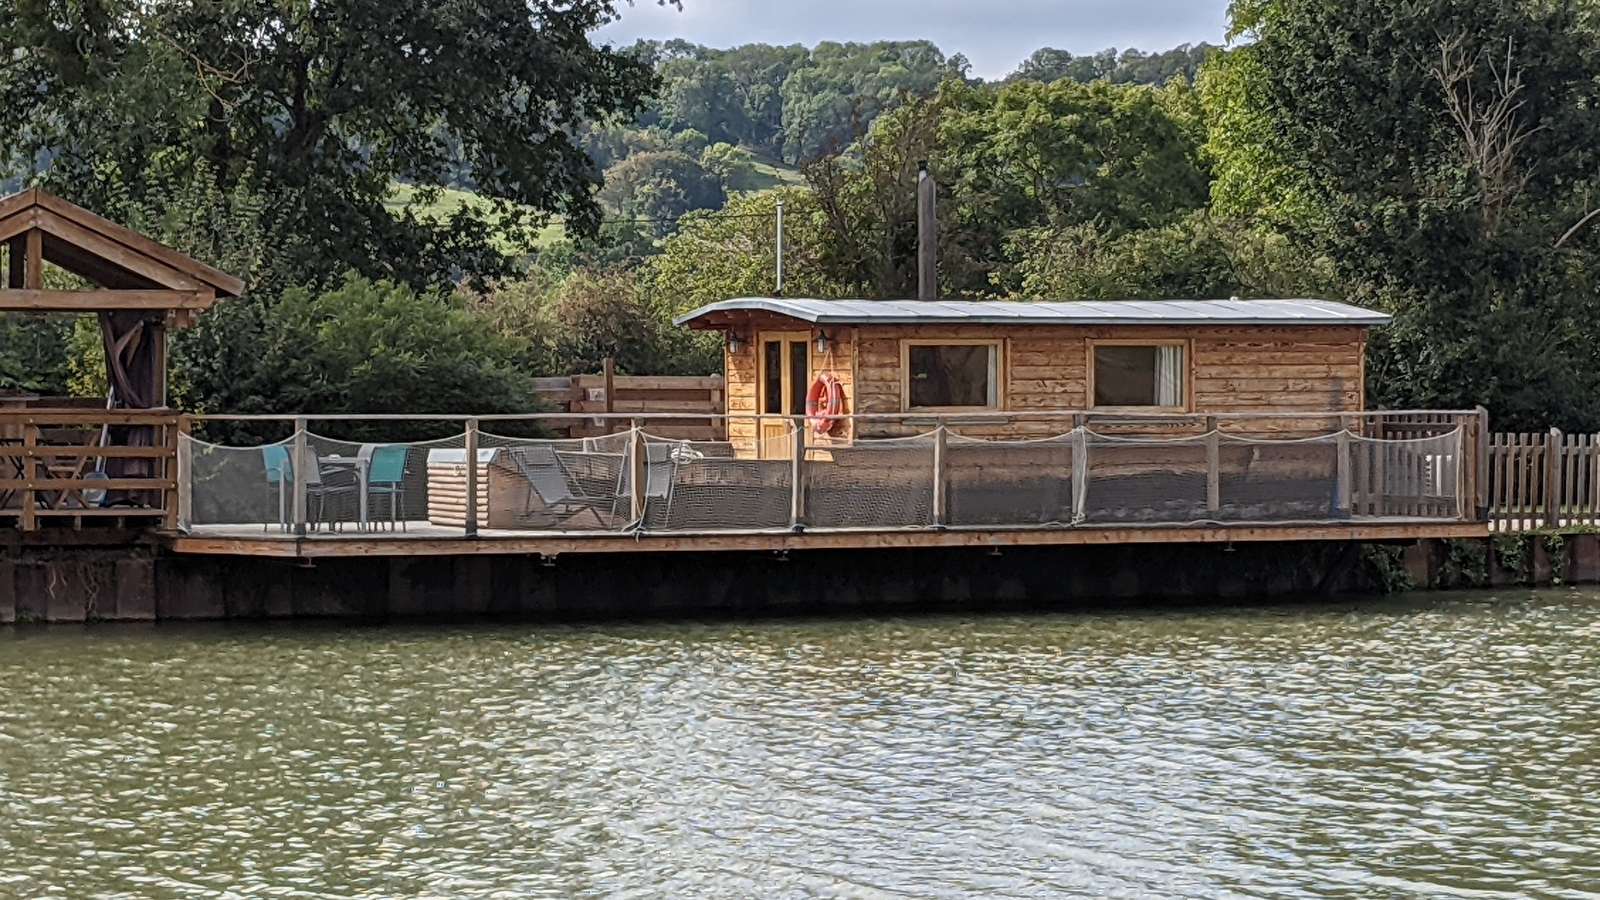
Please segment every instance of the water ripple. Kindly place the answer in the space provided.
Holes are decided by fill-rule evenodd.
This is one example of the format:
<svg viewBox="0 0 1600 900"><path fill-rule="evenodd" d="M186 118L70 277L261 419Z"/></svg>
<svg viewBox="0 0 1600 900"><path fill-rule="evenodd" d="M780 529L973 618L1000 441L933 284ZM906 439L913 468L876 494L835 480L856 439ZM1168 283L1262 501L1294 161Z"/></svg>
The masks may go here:
<svg viewBox="0 0 1600 900"><path fill-rule="evenodd" d="M1560 591L1310 608L1125 615L617 627L333 628L250 627L23 629L0 633L0 898L214 898L831 897L1600 898L1600 597Z"/></svg>

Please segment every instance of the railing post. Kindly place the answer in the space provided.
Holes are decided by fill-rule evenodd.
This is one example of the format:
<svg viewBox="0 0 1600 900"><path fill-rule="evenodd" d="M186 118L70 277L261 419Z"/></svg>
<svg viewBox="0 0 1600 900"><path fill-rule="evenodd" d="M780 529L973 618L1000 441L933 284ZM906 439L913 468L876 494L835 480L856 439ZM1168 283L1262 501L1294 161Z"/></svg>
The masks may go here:
<svg viewBox="0 0 1600 900"><path fill-rule="evenodd" d="M1339 416L1339 431L1337 435L1336 516L1341 519L1351 518L1353 506L1353 494L1350 431L1344 416Z"/></svg>
<svg viewBox="0 0 1600 900"><path fill-rule="evenodd" d="M935 439L933 453L933 524L938 527L946 526L949 520L948 511L947 446L948 430L941 420L934 431Z"/></svg>
<svg viewBox="0 0 1600 900"><path fill-rule="evenodd" d="M647 446L638 420L634 420L630 436L628 463L630 467L630 507L631 521L637 527L642 527L646 515L648 496L648 463Z"/></svg>
<svg viewBox="0 0 1600 900"><path fill-rule="evenodd" d="M308 530L307 526L308 512L308 483L307 468L317 466L316 459L308 454L307 433L307 419L299 416L295 421L294 448L293 461L290 467L293 479L293 517L295 534L299 537L306 537Z"/></svg>
<svg viewBox="0 0 1600 900"><path fill-rule="evenodd" d="M20 494L22 502L21 528L24 532L37 530L36 495L38 426L31 421L25 421L23 425L23 473L24 487Z"/></svg>
<svg viewBox="0 0 1600 900"><path fill-rule="evenodd" d="M1086 517L1086 510L1089 472L1088 447L1086 417L1080 414L1074 417L1075 426L1073 433L1072 509L1074 524L1083 521Z"/></svg>
<svg viewBox="0 0 1600 900"><path fill-rule="evenodd" d="M806 432L807 422L805 416L796 416L794 420L791 444L791 529L797 532L803 530L805 522L805 478Z"/></svg>
<svg viewBox="0 0 1600 900"><path fill-rule="evenodd" d="M479 421L473 418L466 421L464 440L466 463L466 505L464 513L464 532L466 537L473 538L477 536L479 528L478 508L479 488L478 468L479 430Z"/></svg>
<svg viewBox="0 0 1600 900"><path fill-rule="evenodd" d="M1476 409L1476 487L1475 503L1478 521L1487 521L1492 503L1490 491L1492 456L1490 448L1489 414L1485 407L1479 405Z"/></svg>
<svg viewBox="0 0 1600 900"><path fill-rule="evenodd" d="M1475 446L1475 440L1469 433L1465 422L1457 430L1457 444L1454 457L1456 464L1456 482L1455 486L1456 502L1456 518L1466 521L1473 521L1475 509L1475 491L1469 492L1471 481L1469 474L1467 453L1470 446Z"/></svg>
<svg viewBox="0 0 1600 900"><path fill-rule="evenodd" d="M1206 419L1207 461L1207 509L1213 516L1219 512L1221 504L1220 477L1220 435L1218 417L1209 415Z"/></svg>
<svg viewBox="0 0 1600 900"><path fill-rule="evenodd" d="M176 427L169 428L168 432L172 437L171 443L173 472L169 473L174 482L173 488L168 491L166 501L166 530L171 531L188 530L192 511L192 450L189 438L192 430L192 423L189 416L179 416Z"/></svg>
<svg viewBox="0 0 1600 900"><path fill-rule="evenodd" d="M1562 494L1560 489L1563 434L1558 428L1551 428L1547 438L1547 449L1545 457L1544 528L1559 528L1561 516L1560 503Z"/></svg>
<svg viewBox="0 0 1600 900"><path fill-rule="evenodd" d="M614 433L614 423L611 417L614 412L615 399L614 394L615 364L614 357L605 357L603 363L604 411L606 415L604 433L609 435Z"/></svg>

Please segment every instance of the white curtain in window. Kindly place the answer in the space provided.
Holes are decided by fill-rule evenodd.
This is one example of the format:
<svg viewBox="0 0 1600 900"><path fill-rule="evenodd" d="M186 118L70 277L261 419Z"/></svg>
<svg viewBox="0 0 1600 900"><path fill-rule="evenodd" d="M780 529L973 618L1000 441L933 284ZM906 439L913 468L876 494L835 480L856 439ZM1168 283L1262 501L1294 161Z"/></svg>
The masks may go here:
<svg viewBox="0 0 1600 900"><path fill-rule="evenodd" d="M1180 407L1184 406L1182 381L1183 347L1174 345L1165 345L1157 348L1156 373L1156 405L1163 407Z"/></svg>

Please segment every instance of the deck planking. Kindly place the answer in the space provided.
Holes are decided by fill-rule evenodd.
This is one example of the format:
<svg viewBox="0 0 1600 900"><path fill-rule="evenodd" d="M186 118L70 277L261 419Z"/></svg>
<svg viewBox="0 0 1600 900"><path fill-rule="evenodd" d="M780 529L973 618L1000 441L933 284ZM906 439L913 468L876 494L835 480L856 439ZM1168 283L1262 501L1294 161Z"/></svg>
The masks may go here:
<svg viewBox="0 0 1600 900"><path fill-rule="evenodd" d="M1276 542L1403 542L1427 539L1464 539L1489 537L1489 523L1375 519L1327 524L1092 526L1061 528L958 528L889 531L759 532L692 534L578 534L484 529L471 539L459 529L412 522L404 532L319 534L302 537L248 526L200 526L187 533L162 535L166 549L178 554L305 559L346 557L607 554L678 552L778 552L812 550L867 550L978 547L1077 546L1192 543L1213 544Z"/></svg>

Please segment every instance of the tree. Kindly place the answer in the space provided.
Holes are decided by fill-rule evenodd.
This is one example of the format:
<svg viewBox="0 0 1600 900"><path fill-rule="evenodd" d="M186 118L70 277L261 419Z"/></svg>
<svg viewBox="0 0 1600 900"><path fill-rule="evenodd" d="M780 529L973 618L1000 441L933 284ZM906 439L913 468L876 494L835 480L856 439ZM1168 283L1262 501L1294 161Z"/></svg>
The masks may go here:
<svg viewBox="0 0 1600 900"><path fill-rule="evenodd" d="M641 275L649 295L676 314L733 297L776 294L777 201L785 202L785 294L794 297L845 297L849 292L828 275L819 258L829 226L812 192L797 187L736 196L719 212L692 213L680 220L680 230L664 239L661 254L651 259Z"/></svg>
<svg viewBox="0 0 1600 900"><path fill-rule="evenodd" d="M614 17L615 0L573 0L559 4L506 0L418 0L397 17L393 5L373 0L341 0L311 4L290 0L84 0L20 0L0 28L0 159L32 160L43 151L58 154L42 178L52 189L113 217L175 172L189 172L203 160L221 191L243 187L272 201L275 238L299 240L289 261L305 279L326 281L349 269L423 285L505 270L493 239L525 240L542 214L557 213L578 233L594 233L602 216L593 196L600 174L571 136L582 123L636 113L656 82L648 66L630 55L590 43L586 34ZM395 180L440 185L464 164L479 192L502 203L490 212L464 211L445 223L389 214L382 204Z"/></svg>
<svg viewBox="0 0 1600 900"><path fill-rule="evenodd" d="M1264 176L1293 171L1294 210L1290 234L1331 259L1347 298L1390 310L1397 320L1375 336L1371 387L1375 401L1408 405L1487 406L1507 427L1600 427L1600 348L1594 323L1600 319L1594 281L1600 235L1575 227L1593 209L1600 142L1592 111L1600 102L1600 45L1584 7L1571 0L1531 3L1508 0L1364 0L1332 6L1307 0L1242 0L1233 5L1234 26L1254 39L1231 52L1245 59L1233 74L1246 81L1230 101L1266 142L1259 155Z"/></svg>
<svg viewBox="0 0 1600 900"><path fill-rule="evenodd" d="M705 169L697 159L681 152L637 153L609 169L606 174L607 185L600 195L607 206L622 215L648 220L657 235L667 232L679 217L693 210L715 208L725 202L726 196L719 177Z"/></svg>
<svg viewBox="0 0 1600 900"><path fill-rule="evenodd" d="M1103 79L1119 84L1162 85L1177 75L1192 82L1208 56L1219 48L1205 43L1197 45L1184 44L1170 51L1155 53L1145 53L1131 48L1119 53L1114 47L1088 56L1075 56L1070 52L1053 48L1043 48L1033 53L1005 82L1032 81L1049 84L1064 78L1083 83Z"/></svg>

